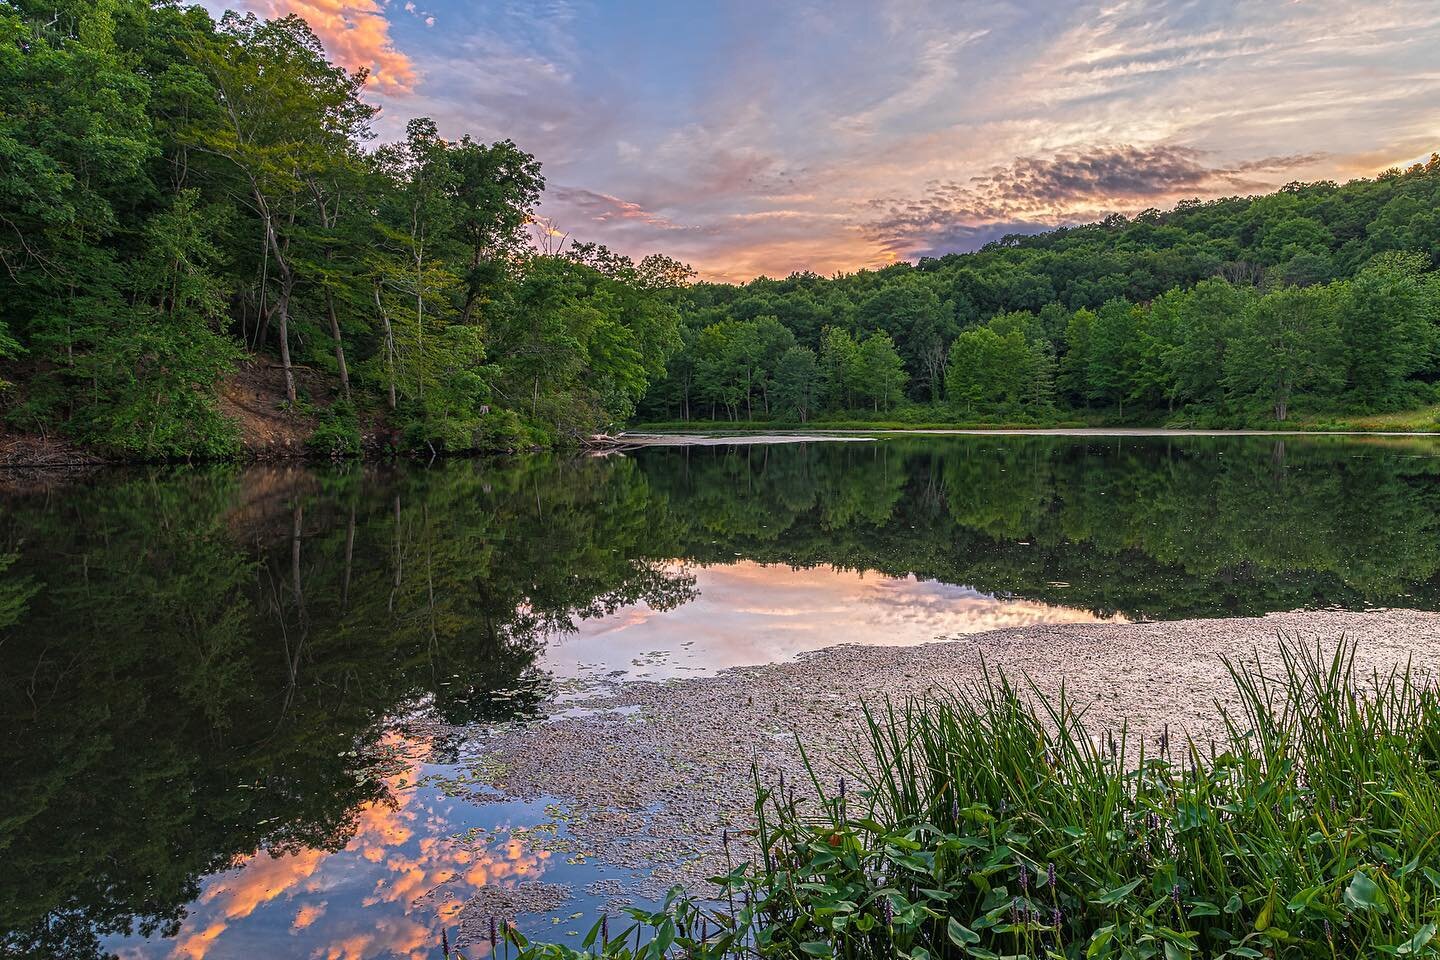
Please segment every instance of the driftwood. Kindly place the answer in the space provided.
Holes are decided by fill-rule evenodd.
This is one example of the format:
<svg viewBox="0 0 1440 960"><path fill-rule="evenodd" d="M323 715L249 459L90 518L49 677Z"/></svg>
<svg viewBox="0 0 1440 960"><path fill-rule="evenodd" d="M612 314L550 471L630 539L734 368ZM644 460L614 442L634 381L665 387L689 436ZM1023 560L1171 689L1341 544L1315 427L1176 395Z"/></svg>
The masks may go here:
<svg viewBox="0 0 1440 960"><path fill-rule="evenodd" d="M591 451L592 455L605 455L613 453L621 453L638 448L643 445L625 439L625 434L613 435L602 433L596 433L580 439L581 446Z"/></svg>

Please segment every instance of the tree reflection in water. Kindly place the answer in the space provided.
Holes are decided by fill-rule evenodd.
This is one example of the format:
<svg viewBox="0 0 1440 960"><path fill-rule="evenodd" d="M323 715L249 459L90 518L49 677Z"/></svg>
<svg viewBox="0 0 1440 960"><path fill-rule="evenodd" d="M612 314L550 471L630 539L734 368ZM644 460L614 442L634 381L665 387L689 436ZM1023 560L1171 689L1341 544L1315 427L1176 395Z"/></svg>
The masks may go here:
<svg viewBox="0 0 1440 960"><path fill-rule="evenodd" d="M1312 606L1440 607L1440 460L1433 440L1085 438L903 438L868 444L646 449L628 457L449 462L431 467L231 468L128 471L7 496L0 522L0 711L5 782L0 826L0 942L6 955L100 957L111 934L176 935L188 906L204 893L178 947L243 919L252 880L279 897L285 879L334 854L389 861L394 820L413 800L397 785L391 719L416 709L462 725L533 714L552 690L540 659L547 638L636 603L668 611L694 598L695 582L676 561L783 564L919 577L1106 615L1151 618L1250 614ZM429 886L389 881L395 897L412 900L473 872L457 855L435 846L406 855ZM444 744L406 744L406 762L446 763ZM320 906L285 922L324 929ZM445 825L409 824L408 844ZM330 898L325 912L368 908Z"/></svg>

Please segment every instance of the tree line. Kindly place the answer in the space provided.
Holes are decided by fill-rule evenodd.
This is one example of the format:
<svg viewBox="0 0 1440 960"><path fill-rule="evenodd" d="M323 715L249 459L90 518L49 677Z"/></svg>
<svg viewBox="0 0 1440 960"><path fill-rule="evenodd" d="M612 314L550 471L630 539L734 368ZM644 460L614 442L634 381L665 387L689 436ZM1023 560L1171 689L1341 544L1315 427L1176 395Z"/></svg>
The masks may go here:
<svg viewBox="0 0 1440 960"><path fill-rule="evenodd" d="M762 277L742 286L696 283L681 294L681 347L640 406L640 416L650 420L866 418L921 419L1054 418L1082 411L1112 419L1158 419L1229 424L1288 420L1297 404L1307 410L1373 412L1414 408L1435 402L1440 370L1440 156L1428 162L1347 183L1294 183L1270 195L1184 202L1172 208L1029 236L1011 235L980 250L827 278L801 272L781 280Z"/></svg>
<svg viewBox="0 0 1440 960"><path fill-rule="evenodd" d="M679 343L674 289L691 275L684 265L658 255L636 263L593 244L537 250L535 207L545 184L539 162L512 142L446 141L430 119L413 119L397 143L373 144L377 109L362 98L366 75L333 65L305 21L294 16L268 20L228 13L217 22L202 9L163 0L72 0L58 4L21 0L0 6L0 411L11 430L58 435L120 454L145 457L230 454L238 447L236 427L219 402L225 383L240 371L274 388L282 414L314 423L313 443L342 452L357 449L362 429L381 427L405 446L459 449L547 442L628 416Z"/></svg>

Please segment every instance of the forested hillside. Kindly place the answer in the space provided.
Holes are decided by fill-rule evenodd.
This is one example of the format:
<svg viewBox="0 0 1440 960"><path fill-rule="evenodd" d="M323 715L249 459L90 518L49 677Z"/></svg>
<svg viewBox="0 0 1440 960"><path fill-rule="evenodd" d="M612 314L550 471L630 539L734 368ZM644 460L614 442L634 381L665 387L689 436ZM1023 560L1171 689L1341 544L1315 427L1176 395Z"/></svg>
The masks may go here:
<svg viewBox="0 0 1440 960"><path fill-rule="evenodd" d="M217 23L202 9L146 0L71 0L0 2L0 414L11 433L61 437L123 457L225 456L238 452L246 420L275 425L321 453L357 452L363 433L400 448L460 450L550 443L628 416L679 341L673 288L689 279L689 268L659 256L634 262L584 243L552 256L534 249L532 212L544 186L539 162L512 143L446 142L429 119L413 120L399 143L373 143L376 109L362 98L365 76L333 65L304 20L227 15Z"/></svg>
<svg viewBox="0 0 1440 960"><path fill-rule="evenodd" d="M1232 425L1286 420L1293 411L1364 412L1422 408L1435 402L1440 335L1440 159L1365 181L1292 185L1270 196L1205 201L992 244L980 251L829 278L806 274L740 285L692 284L689 267L657 253L637 262L594 244L561 242L533 214L545 187L539 161L511 142L446 141L430 119L413 119L398 143L376 143L376 109L363 98L366 76L333 65L303 19L210 14L168 2L0 0L0 429L13 435L64 439L110 455L133 458L227 456L281 442L324 454L358 453L367 437L375 448L450 451L548 445L631 419L1049 421L1080 415L1097 421Z"/></svg>
<svg viewBox="0 0 1440 960"><path fill-rule="evenodd" d="M1011 420L1041 422L1079 413L1101 420L1236 425L1288 420L1293 410L1362 413L1417 408L1436 402L1440 329L1440 156L1426 164L1348 183L1292 184L1271 195L1185 202L1173 208L1030 236L1010 236L979 251L830 278L801 273L782 280L760 278L742 286L696 284L683 297L683 347L640 409L648 420L767 419Z"/></svg>

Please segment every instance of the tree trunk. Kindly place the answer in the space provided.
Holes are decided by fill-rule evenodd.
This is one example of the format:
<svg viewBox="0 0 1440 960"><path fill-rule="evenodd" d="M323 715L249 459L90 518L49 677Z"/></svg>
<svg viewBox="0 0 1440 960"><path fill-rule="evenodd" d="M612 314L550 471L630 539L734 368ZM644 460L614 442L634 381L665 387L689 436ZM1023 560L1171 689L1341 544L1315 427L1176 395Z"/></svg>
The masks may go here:
<svg viewBox="0 0 1440 960"><path fill-rule="evenodd" d="M295 280L294 274L276 233L273 219L258 187L255 191L256 200L262 211L263 223L268 243L280 274L281 292L275 308L279 318L279 331L281 358L285 379L287 400L293 406L297 400L294 376L288 339L288 307Z"/></svg>
<svg viewBox="0 0 1440 960"><path fill-rule="evenodd" d="M395 348L392 327L382 304L380 293L380 286L377 282L372 288L373 295L378 314L383 326L383 330L386 349L388 390L388 407L393 412L396 408Z"/></svg>
<svg viewBox="0 0 1440 960"><path fill-rule="evenodd" d="M325 292L325 299L327 312L333 340L339 375L344 395L347 401L351 398L350 383L341 334L334 306L332 293L327 285Z"/></svg>
<svg viewBox="0 0 1440 960"><path fill-rule="evenodd" d="M287 400L293 406L297 401L297 395L288 338L288 306L290 298L290 281L286 280L277 307L279 318L279 332L281 359L285 382Z"/></svg>

